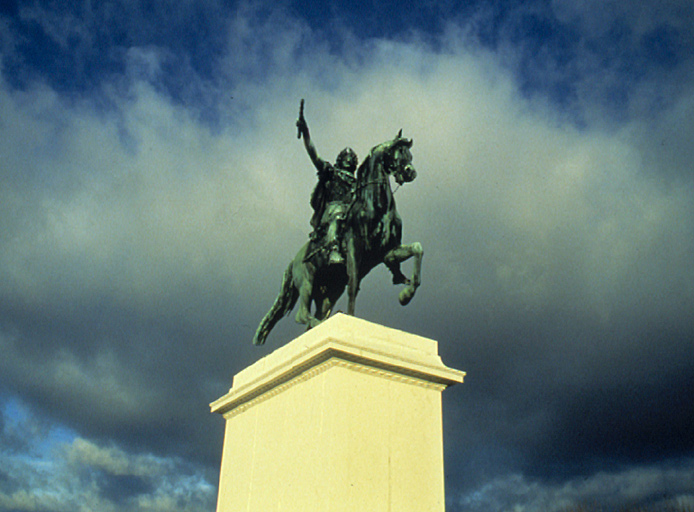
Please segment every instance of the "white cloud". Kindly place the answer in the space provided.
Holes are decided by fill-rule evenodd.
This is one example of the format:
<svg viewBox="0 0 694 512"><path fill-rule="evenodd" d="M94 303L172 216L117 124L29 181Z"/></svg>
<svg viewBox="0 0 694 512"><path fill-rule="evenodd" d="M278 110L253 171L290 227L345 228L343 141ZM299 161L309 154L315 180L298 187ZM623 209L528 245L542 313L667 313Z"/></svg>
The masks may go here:
<svg viewBox="0 0 694 512"><path fill-rule="evenodd" d="M62 299L109 294L144 309L175 289L181 279L229 279L229 286L243 286L251 275L292 255L308 230L308 199L315 177L301 146L292 136L299 96L307 96L307 116L321 154L330 160L344 145L352 145L360 155L401 128L416 140L413 152L421 177L398 193L408 236L431 237L435 256L453 259L462 247L496 263L492 271L503 291L527 301L551 301L571 278L581 301L606 304L643 255L674 220L688 216L690 205L680 191L660 190L645 178L637 141L607 130L580 130L555 118L550 106L523 100L508 73L493 62L491 54L471 53L453 43L439 55L422 45L374 41L356 70L316 49L317 63L297 62L293 53L273 54L273 78L268 84L236 85L234 95L252 110L244 124L233 124L214 134L186 111L139 81L132 84L128 100L120 100L121 119L61 103L50 90L42 89L23 95L4 93L3 101L13 112L12 124L26 126L35 136L29 148L25 139L5 142L4 159L18 174L46 180L24 211L25 228L4 245L2 259L11 288L30 303L44 303L59 287ZM293 41L288 47L299 49L310 33L298 23L283 25L278 37L272 20L259 27L252 25L256 44L278 49L277 37ZM248 18L238 16L229 55L255 55L262 50L230 51L248 40ZM470 247L460 236L472 230L487 230L486 248ZM329 71L338 87L325 89L325 81L310 85L297 76L316 76ZM259 262L252 250L270 242L278 249ZM9 188L5 203L19 205L22 190ZM435 237L436 225L447 234L446 247ZM464 272L476 274L470 265L483 263L470 261ZM125 132L134 149L122 144ZM669 244L686 243L675 236Z"/></svg>
<svg viewBox="0 0 694 512"><path fill-rule="evenodd" d="M19 403L4 403L5 427L1 433L4 446L8 435L24 437L24 448L20 450L0 450L0 463L3 479L0 489L0 510L68 512L75 511L102 510L108 512L152 512L177 510L190 512L213 508L216 497L216 484L208 482L208 477L202 469L174 457L158 457L148 453L143 454L126 451L114 445L104 446L78 436L74 432L54 427L43 431L43 435L36 436L39 419L32 415L24 405ZM114 489L112 482L123 485Z"/></svg>
<svg viewBox="0 0 694 512"><path fill-rule="evenodd" d="M248 113L244 118L229 117L219 131L212 131L194 115L137 78L125 97L113 96L119 113L94 113L87 102L66 104L44 86L22 93L4 91L2 100L11 114L7 123L27 128L35 137L5 139L3 157L13 172L2 204L21 215L5 217L6 235L0 257L5 293L29 305L61 308L106 296L139 313L177 307L182 283L223 283L239 301L251 288L258 318L271 303L284 264L305 239L310 215L308 199L316 177L299 141L295 140L293 125L300 97L307 97L307 118L320 153L330 160L347 144L363 156L371 146L394 135L400 127L415 140L413 151L420 178L398 191L397 200L405 222L405 241L423 240L427 251L425 277L431 286L456 294L450 283L458 282L475 298L497 295L516 308L540 309L548 304L567 301L597 318L608 318L612 309L631 306L628 297L636 291L645 308L669 309L667 301L655 304L660 284L682 280L692 206L685 189L664 189L651 179L660 170L645 168L641 140L631 135L641 125L628 123L617 131L598 125L579 129L556 114L551 103L525 100L495 55L459 44L453 30L439 53L418 42L372 41L352 53L360 59L338 58L321 46L303 49L313 34L299 22L280 24L274 17L259 25L240 14L230 28L228 73L248 65L267 48L273 49L269 80L232 81L230 92ZM668 111L662 115L659 130L666 132L678 118ZM693 276L684 275L682 294L691 294ZM279 50L278 37L295 51ZM25 197L24 179L36 190ZM634 281L634 273L659 276ZM665 243L670 249L664 256L658 249ZM448 300L467 301L470 294ZM329 73L329 79L309 80ZM296 56L309 54L310 62Z"/></svg>

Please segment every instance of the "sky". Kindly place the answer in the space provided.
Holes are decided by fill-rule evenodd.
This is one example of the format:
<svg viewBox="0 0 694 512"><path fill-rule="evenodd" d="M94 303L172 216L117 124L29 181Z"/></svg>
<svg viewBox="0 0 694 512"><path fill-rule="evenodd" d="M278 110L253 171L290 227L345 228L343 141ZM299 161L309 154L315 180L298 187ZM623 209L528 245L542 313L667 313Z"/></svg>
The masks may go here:
<svg viewBox="0 0 694 512"><path fill-rule="evenodd" d="M395 196L404 224L403 242L421 242L424 249L423 282L411 304L401 307L387 270L377 267L363 282L356 313L361 318L437 340L444 364L467 372L466 381L442 394L447 512L560 512L579 507L661 509L667 506L694 507L694 150L694 4L689 0L472 0L465 2L315 2L246 0L7 1L0 9L0 511L65 512L97 510L107 512L214 511L225 422L208 405L228 391L234 374L304 332L290 317L279 322L263 347L251 346L254 331L277 294L284 269L311 231L309 198L317 177L294 126L301 97L318 154L331 161L347 145L361 156L399 131L412 140L417 179L399 188Z"/></svg>

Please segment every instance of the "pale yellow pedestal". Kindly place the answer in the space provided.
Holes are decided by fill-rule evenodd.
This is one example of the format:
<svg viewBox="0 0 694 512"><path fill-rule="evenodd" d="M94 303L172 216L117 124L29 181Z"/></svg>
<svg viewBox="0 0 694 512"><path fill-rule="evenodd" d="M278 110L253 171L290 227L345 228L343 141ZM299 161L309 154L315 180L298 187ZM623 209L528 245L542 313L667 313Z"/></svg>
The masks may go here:
<svg viewBox="0 0 694 512"><path fill-rule="evenodd" d="M441 391L451 384L463 382L464 372L445 367L439 358L435 341L385 327L342 314L338 314L235 375L230 392L211 404L212 411L223 414L226 421L219 490L217 512L432 512L444 510L443 450L441 416Z"/></svg>

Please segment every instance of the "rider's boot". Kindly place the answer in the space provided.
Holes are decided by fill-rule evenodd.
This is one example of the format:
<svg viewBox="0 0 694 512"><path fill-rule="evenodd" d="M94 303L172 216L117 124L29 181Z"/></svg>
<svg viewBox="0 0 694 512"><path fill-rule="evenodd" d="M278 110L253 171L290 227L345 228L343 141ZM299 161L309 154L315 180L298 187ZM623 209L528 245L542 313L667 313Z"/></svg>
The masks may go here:
<svg viewBox="0 0 694 512"><path fill-rule="evenodd" d="M337 218L329 226L327 232L327 250L329 251L328 264L340 264L344 263L344 258L341 253L338 235L340 228Z"/></svg>
<svg viewBox="0 0 694 512"><path fill-rule="evenodd" d="M329 248L330 252L329 259L329 264L340 264L344 263L344 258L341 253L339 249L339 245L336 240Z"/></svg>

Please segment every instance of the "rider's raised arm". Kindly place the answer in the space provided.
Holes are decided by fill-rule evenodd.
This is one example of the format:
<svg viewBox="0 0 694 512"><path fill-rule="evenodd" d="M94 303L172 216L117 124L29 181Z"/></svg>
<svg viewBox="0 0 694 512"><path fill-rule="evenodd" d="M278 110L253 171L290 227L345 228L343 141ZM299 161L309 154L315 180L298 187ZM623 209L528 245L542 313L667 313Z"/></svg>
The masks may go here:
<svg viewBox="0 0 694 512"><path fill-rule="evenodd" d="M298 130L299 136L303 138L306 150L312 162L318 171L322 172L325 170L327 162L326 162L320 158L314 144L311 139L307 123L303 114L303 99L302 102L299 118L296 123Z"/></svg>
<svg viewBox="0 0 694 512"><path fill-rule="evenodd" d="M325 166L325 162L319 157L317 150L311 139L307 129L303 137L306 150L310 158L314 165L319 171L323 171Z"/></svg>

